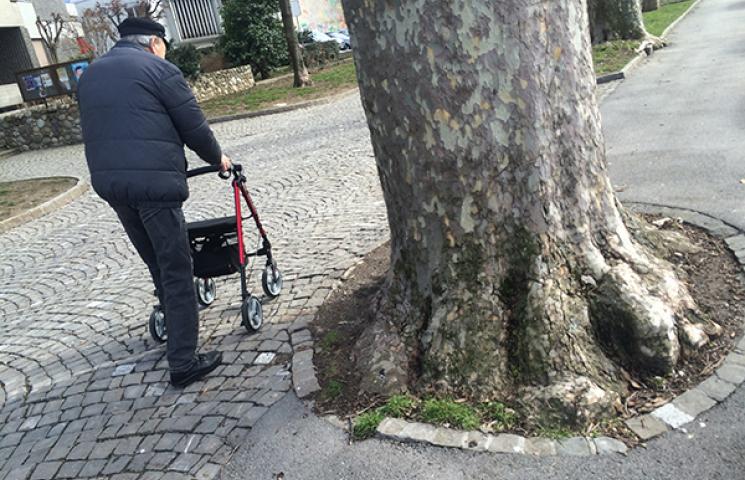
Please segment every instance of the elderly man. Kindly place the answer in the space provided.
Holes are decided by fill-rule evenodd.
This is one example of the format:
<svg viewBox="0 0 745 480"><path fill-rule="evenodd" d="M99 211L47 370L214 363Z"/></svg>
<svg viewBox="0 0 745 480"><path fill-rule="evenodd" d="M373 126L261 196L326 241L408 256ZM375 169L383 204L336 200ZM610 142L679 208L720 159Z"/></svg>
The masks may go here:
<svg viewBox="0 0 745 480"><path fill-rule="evenodd" d="M189 244L182 207L189 194L186 176L185 144L207 163L220 165L222 171L230 169L231 161L224 155L180 70L164 59L167 47L164 27L150 19L128 18L118 27L121 39L110 52L93 62L81 77L78 90L83 138L93 189L114 209L132 243L148 267L166 315L167 349L171 383L178 387L183 387L205 376L221 363L222 355L218 352L196 354L198 335L198 312Z"/></svg>

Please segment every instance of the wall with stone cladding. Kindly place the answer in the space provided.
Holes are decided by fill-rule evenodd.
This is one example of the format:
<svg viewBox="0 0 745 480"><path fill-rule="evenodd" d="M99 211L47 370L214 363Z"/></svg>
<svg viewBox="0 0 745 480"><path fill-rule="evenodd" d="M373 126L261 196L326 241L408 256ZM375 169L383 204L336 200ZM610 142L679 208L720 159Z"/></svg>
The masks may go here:
<svg viewBox="0 0 745 480"><path fill-rule="evenodd" d="M0 149L33 150L78 143L82 141L78 108L76 104L60 104L46 109L43 105L26 109L20 114L7 115L0 118Z"/></svg>
<svg viewBox="0 0 745 480"><path fill-rule="evenodd" d="M216 97L235 93L249 89L253 87L255 83L253 75L250 66L242 66L201 75L196 81L190 82L196 97L199 102L205 101Z"/></svg>
<svg viewBox="0 0 745 480"><path fill-rule="evenodd" d="M0 117L0 150L10 149L26 151L79 143L82 141L78 109L77 105L65 99L49 101L55 103L48 108L36 106L25 109L19 113L14 113ZM254 86L254 81L250 66L244 66L203 75L191 85L199 102L216 97L246 90Z"/></svg>

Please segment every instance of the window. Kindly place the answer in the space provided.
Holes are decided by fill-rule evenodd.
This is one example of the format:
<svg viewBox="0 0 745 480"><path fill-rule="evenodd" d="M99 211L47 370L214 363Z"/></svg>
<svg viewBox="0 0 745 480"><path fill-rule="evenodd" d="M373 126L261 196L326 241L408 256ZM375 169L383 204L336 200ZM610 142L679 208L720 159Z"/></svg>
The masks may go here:
<svg viewBox="0 0 745 480"><path fill-rule="evenodd" d="M217 12L215 10L211 0L172 0L173 13L175 22L182 40L195 39L216 36L220 34L220 29Z"/></svg>

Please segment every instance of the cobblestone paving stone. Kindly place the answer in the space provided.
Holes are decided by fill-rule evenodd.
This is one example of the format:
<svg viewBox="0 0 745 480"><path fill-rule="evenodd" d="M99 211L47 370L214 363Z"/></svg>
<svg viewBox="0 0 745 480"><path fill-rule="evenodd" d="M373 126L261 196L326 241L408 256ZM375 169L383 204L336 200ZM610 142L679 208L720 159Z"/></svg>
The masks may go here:
<svg viewBox="0 0 745 480"><path fill-rule="evenodd" d="M354 93L328 105L267 117L223 123L213 127L227 154L247 167L248 181L286 282L281 296L264 304L265 324L259 333L249 334L240 324L240 290L237 276L217 279L218 299L201 313L200 338L203 348L223 350L225 363L206 380L179 391L169 386L164 347L153 343L146 328L154 298L148 273L128 242L111 209L91 192L58 211L0 235L0 479L83 478L161 478L165 470L170 478L217 478L221 467L261 415L291 388L291 334L300 331L339 280L344 271L387 238L387 221L366 125L358 97ZM87 175L82 145L27 153L0 160L0 181L55 175ZM188 220L230 214L231 200L228 184L214 178L199 178L191 183L192 197L185 207ZM261 264L256 263L250 284L259 293ZM256 238L255 229L246 227L247 239Z"/></svg>

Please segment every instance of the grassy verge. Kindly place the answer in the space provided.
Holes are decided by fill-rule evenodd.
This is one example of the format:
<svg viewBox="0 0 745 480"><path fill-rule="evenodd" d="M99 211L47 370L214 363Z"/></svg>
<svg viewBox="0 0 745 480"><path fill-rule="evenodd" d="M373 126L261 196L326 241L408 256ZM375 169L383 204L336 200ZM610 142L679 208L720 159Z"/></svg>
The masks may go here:
<svg viewBox="0 0 745 480"><path fill-rule="evenodd" d="M292 86L292 78L282 79L268 85L259 85L247 91L213 99L203 103L202 107L208 117L215 117L258 110L280 105L286 105L323 97L357 87L355 68L352 62L336 65L316 72L311 75L314 82L313 86L299 89ZM616 40L593 46L593 56L596 74L601 75L619 71L636 55L635 50L640 43L635 40ZM647 30L652 34L658 36L693 4L694 0L687 0L666 5L655 11L644 13L644 20ZM282 74L284 69L278 69L275 74Z"/></svg>
<svg viewBox="0 0 745 480"><path fill-rule="evenodd" d="M639 46L639 40L616 40L593 46L593 58L596 72L598 76L619 71L636 55L635 49ZM666 5L654 11L643 13L645 26L648 32L655 36L660 36L668 26L688 10L695 0L687 0Z"/></svg>
<svg viewBox="0 0 745 480"><path fill-rule="evenodd" d="M596 75L603 75L621 70L624 66L636 56L635 49L639 47L639 40L615 40L593 46L593 57Z"/></svg>
<svg viewBox="0 0 745 480"><path fill-rule="evenodd" d="M310 75L314 83L312 87L296 88L292 86L293 78L282 79L268 85L258 85L247 91L212 99L202 103L202 107L208 117L214 117L258 110L284 104L291 104L327 96L357 87L356 72L352 62L336 65L316 72Z"/></svg>
<svg viewBox="0 0 745 480"><path fill-rule="evenodd" d="M686 0L681 2L668 4L654 11L647 12L643 14L645 26L648 32L653 35L658 36L662 35L665 29L690 8L695 0Z"/></svg>
<svg viewBox="0 0 745 480"><path fill-rule="evenodd" d="M77 179L66 177L59 177L55 178L50 178L29 180L10 182L0 182L0 220L4 220L43 203L73 187L77 183Z"/></svg>

